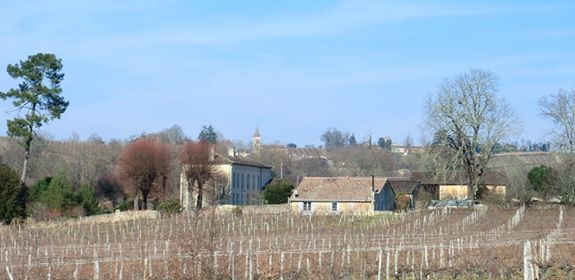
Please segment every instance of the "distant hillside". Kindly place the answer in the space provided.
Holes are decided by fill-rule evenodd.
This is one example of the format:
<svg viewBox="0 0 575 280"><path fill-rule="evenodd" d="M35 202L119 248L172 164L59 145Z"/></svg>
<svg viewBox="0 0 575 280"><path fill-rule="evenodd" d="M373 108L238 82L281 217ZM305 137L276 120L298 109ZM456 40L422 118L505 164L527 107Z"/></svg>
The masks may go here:
<svg viewBox="0 0 575 280"><path fill-rule="evenodd" d="M523 168L529 170L534 167L545 165L555 167L561 163L559 154L551 152L515 152L513 153L505 153L494 155L490 164L493 168L513 166L518 166Z"/></svg>
<svg viewBox="0 0 575 280"><path fill-rule="evenodd" d="M117 144L113 145L87 142L66 141L34 140L30 157L28 180L28 184L35 183L38 179L54 175L59 172L63 172L69 175L75 183L95 183L99 177L106 173L111 171L115 163L116 157L121 149L121 145ZM0 137L0 160L20 172L22 167L24 150L15 139L7 137Z"/></svg>

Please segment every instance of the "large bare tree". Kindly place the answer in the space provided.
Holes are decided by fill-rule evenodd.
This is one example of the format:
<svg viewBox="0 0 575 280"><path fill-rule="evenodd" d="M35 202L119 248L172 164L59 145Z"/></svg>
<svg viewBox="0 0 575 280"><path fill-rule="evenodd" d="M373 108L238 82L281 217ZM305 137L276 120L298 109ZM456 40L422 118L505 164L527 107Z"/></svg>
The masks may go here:
<svg viewBox="0 0 575 280"><path fill-rule="evenodd" d="M575 152L575 90L567 91L561 88L558 93L548 97L544 97L539 100L540 114L544 117L551 120L555 126L552 132L555 137L555 147L562 151Z"/></svg>
<svg viewBox="0 0 575 280"><path fill-rule="evenodd" d="M428 98L425 104L426 114L426 125L435 136L430 152L431 156L434 160L434 170L437 177L454 176L459 173L463 173L467 182L469 198L474 199L479 185L494 151L496 144L520 131L521 127L514 112L504 100L497 98L496 94L498 90L497 84L498 80L494 74L488 71L473 69L468 72L444 80L439 87L437 94Z"/></svg>
<svg viewBox="0 0 575 280"><path fill-rule="evenodd" d="M563 203L575 205L575 89L568 91L561 88L558 93L548 97L544 97L539 100L540 110L542 116L551 120L555 126L553 130L555 149L565 153L560 154L561 162L558 168L559 175L554 187L554 190L558 195Z"/></svg>
<svg viewBox="0 0 575 280"><path fill-rule="evenodd" d="M181 157L181 161L184 171L184 175L188 183L188 191L197 190L196 209L202 209L204 192L208 182L215 177L216 173L214 162L214 154L215 152L212 145L208 141L195 142L191 141L183 145Z"/></svg>

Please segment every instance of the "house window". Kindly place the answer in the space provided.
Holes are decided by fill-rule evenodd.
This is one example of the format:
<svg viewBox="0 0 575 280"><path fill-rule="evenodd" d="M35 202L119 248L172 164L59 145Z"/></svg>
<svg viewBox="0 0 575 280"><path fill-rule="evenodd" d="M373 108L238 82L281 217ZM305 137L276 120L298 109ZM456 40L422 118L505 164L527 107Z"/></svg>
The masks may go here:
<svg viewBox="0 0 575 280"><path fill-rule="evenodd" d="M247 183L246 181L246 189L250 190L249 189L250 185L250 176L251 175L247 174L246 179Z"/></svg>
<svg viewBox="0 0 575 280"><path fill-rule="evenodd" d="M311 202L303 202L303 211L311 211Z"/></svg>
<svg viewBox="0 0 575 280"><path fill-rule="evenodd" d="M332 202L332 206L331 208L332 212L336 212L338 211L338 207L337 202Z"/></svg>
<svg viewBox="0 0 575 280"><path fill-rule="evenodd" d="M256 187L255 175L252 175L252 187L255 191Z"/></svg>
<svg viewBox="0 0 575 280"><path fill-rule="evenodd" d="M244 190L244 174L241 174L241 183L240 184L241 190Z"/></svg>

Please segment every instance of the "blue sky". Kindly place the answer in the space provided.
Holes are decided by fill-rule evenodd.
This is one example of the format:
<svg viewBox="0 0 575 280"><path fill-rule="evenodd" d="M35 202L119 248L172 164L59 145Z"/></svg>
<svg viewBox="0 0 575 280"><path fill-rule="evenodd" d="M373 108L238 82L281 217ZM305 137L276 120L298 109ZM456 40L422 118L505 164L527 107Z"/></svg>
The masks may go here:
<svg viewBox="0 0 575 280"><path fill-rule="evenodd" d="M66 139L76 132L83 140L94 132L106 139L116 138L123 139L145 132L153 132L179 124L188 135L195 137L203 124L211 124L227 138L248 141L257 126L265 142L320 144L320 136L327 128L334 127L354 133L356 138L388 136L401 143L408 134L418 142L426 132L421 128L425 96L435 93L441 80L477 67L492 71L500 78L500 95L510 103L523 123L523 134L517 138L543 142L552 126L538 116L537 100L543 96L556 93L559 88L575 88L575 3L568 1L305 1L146 1L3 1L0 5L0 33L3 41L0 53L0 91L17 86L15 81L9 78L4 67L39 52L53 53L62 59L66 76L62 85L65 97L72 104L62 117L43 129L58 139ZM3 101L0 105L0 134L5 135L5 122L11 105Z"/></svg>

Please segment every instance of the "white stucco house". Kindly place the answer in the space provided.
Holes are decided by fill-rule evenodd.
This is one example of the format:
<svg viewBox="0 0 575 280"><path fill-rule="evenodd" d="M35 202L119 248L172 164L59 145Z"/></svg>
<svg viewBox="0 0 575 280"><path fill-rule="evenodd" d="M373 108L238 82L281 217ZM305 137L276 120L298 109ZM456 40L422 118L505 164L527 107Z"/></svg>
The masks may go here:
<svg viewBox="0 0 575 280"><path fill-rule="evenodd" d="M224 200L218 202L223 204L240 205L251 205L259 203L262 189L272 180L272 169L271 167L256 161L243 158L237 156L234 149L230 148L227 154L213 153L213 160L217 170L219 179L215 184L219 184L218 189L226 192ZM184 209L193 208L196 198L194 194L189 192L188 187L188 183L182 170L180 178L180 202ZM203 199L207 203L208 199Z"/></svg>

